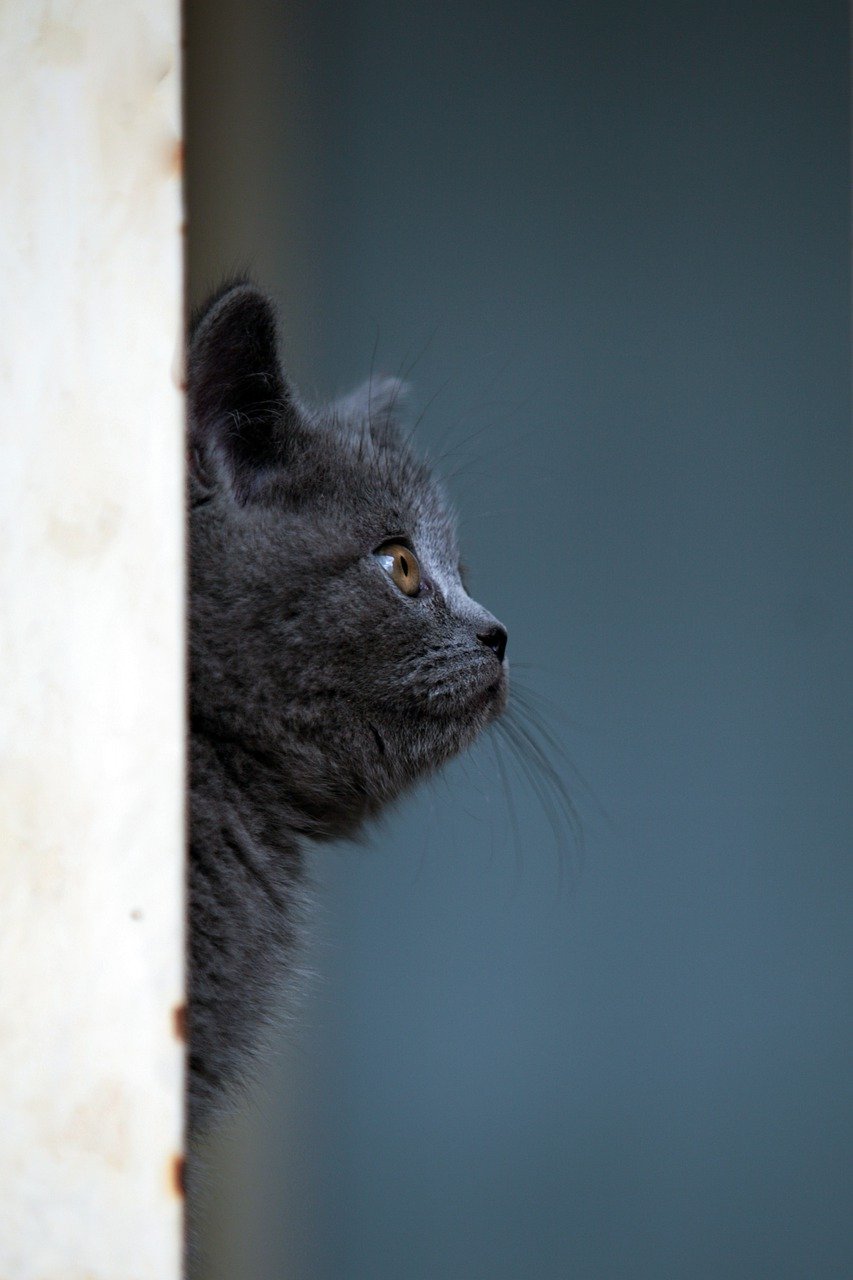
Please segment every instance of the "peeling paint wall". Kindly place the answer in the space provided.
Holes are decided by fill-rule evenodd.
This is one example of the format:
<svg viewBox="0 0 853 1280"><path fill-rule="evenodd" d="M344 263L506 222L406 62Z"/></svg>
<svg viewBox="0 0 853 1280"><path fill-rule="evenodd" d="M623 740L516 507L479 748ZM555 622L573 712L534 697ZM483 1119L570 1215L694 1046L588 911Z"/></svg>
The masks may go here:
<svg viewBox="0 0 853 1280"><path fill-rule="evenodd" d="M177 0L62 0L25 3L0 6L0 130L2 238L0 242L0 452L0 1013L0 1277L4 1280L169 1280L180 1272L183 1042L183 779L182 262L179 21Z"/></svg>

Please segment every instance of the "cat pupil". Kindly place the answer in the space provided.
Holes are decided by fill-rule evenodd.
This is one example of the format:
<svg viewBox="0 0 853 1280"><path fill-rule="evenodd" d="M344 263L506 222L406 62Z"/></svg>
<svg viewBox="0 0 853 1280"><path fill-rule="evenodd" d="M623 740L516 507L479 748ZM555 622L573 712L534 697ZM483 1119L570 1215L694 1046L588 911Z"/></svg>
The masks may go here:
<svg viewBox="0 0 853 1280"><path fill-rule="evenodd" d="M400 560L402 570L404 575L408 576L409 572L409 568L408 563L405 557L401 555Z"/></svg>

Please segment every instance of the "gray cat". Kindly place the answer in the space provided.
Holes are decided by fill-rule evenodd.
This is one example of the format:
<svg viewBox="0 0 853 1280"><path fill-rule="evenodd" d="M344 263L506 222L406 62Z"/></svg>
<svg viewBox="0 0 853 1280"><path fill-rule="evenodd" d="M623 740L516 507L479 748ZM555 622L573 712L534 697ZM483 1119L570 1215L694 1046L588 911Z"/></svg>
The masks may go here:
<svg viewBox="0 0 853 1280"><path fill-rule="evenodd" d="M467 747L504 709L507 697L506 632L492 615L469 597L461 579L453 519L441 489L409 448L395 420L401 384L387 379L323 410L309 410L299 402L279 367L275 313L267 297L243 280L215 294L193 326L188 361L190 436L190 729L189 1128L194 1136L245 1073L279 988L289 978L303 905L302 842L351 835L405 790Z"/></svg>

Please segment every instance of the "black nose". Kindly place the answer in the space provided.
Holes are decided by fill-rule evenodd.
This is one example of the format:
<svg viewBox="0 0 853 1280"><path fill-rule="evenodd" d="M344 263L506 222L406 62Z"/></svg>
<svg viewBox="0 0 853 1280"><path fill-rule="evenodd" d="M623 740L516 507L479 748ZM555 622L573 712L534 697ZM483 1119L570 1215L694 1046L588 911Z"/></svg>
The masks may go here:
<svg viewBox="0 0 853 1280"><path fill-rule="evenodd" d="M480 641L494 652L500 662L502 662L505 654L508 636L506 631L501 625L495 625L487 631L483 633L478 633L477 637Z"/></svg>

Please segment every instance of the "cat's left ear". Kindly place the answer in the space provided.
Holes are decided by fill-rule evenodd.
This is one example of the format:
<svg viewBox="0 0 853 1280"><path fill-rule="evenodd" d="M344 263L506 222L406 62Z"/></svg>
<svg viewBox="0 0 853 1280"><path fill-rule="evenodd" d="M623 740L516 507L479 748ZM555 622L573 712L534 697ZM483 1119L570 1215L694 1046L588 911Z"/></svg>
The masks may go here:
<svg viewBox="0 0 853 1280"><path fill-rule="evenodd" d="M250 282L239 281L225 287L211 299L193 325L188 354L187 381L191 455L191 478L206 485L226 480L240 499L249 496L260 478L286 463L290 442L299 429L299 412L279 363L276 313L270 300Z"/></svg>
<svg viewBox="0 0 853 1280"><path fill-rule="evenodd" d="M409 385L397 377L381 376L369 380L348 395L336 401L334 406L335 416L342 425L360 433L366 427L376 443L388 446L400 444L400 417L409 393Z"/></svg>

